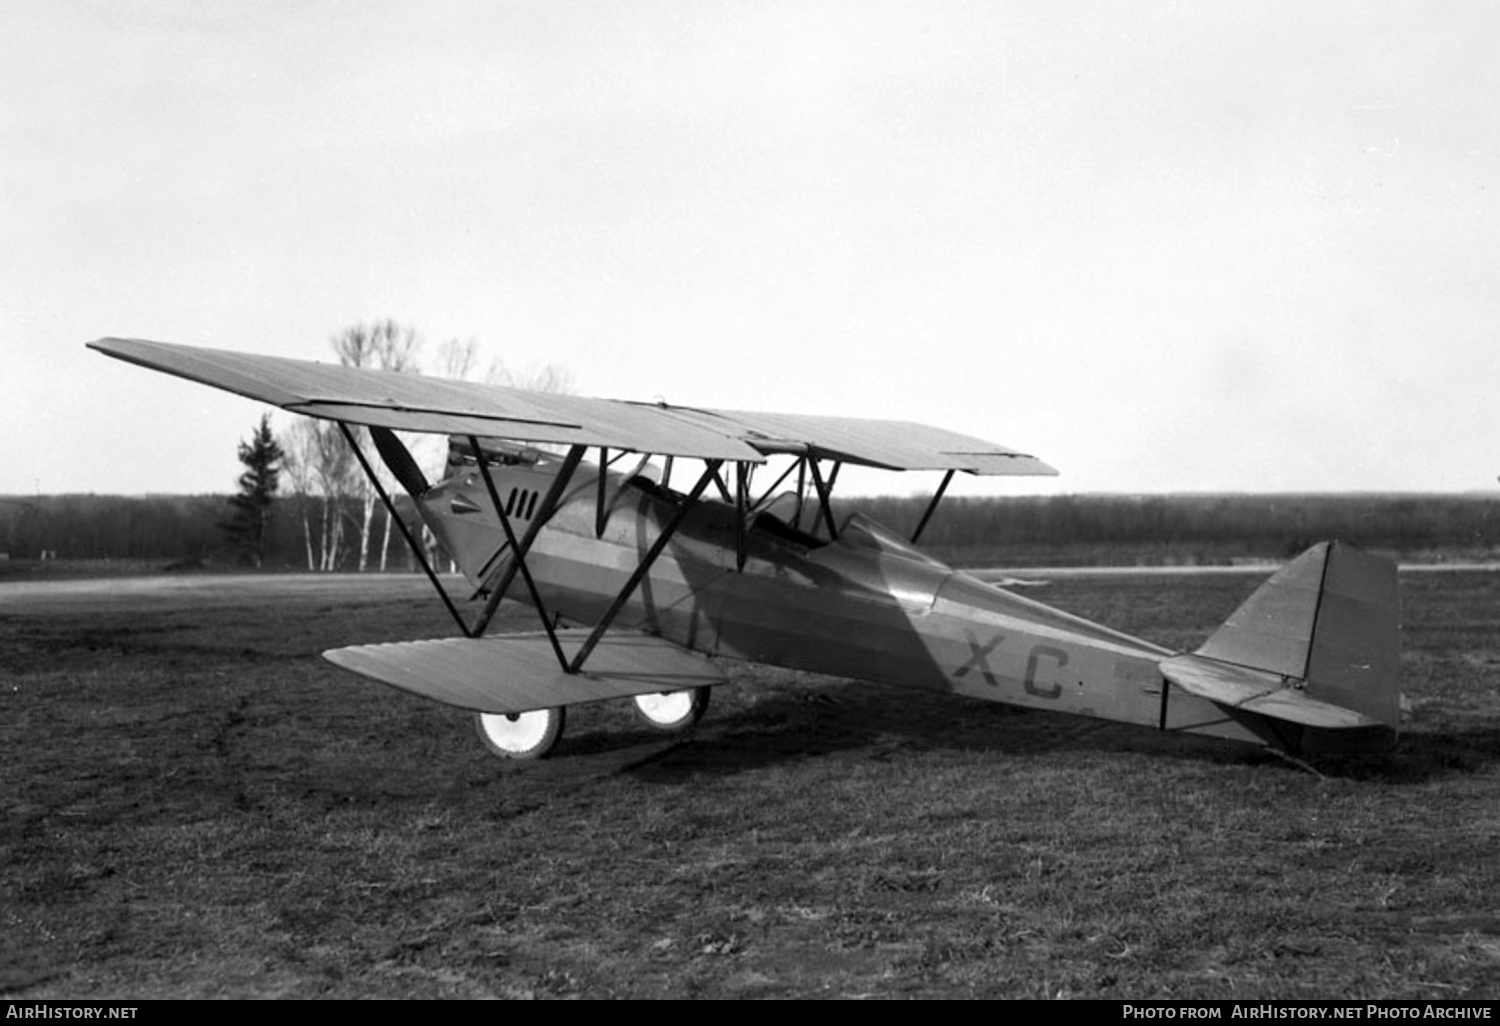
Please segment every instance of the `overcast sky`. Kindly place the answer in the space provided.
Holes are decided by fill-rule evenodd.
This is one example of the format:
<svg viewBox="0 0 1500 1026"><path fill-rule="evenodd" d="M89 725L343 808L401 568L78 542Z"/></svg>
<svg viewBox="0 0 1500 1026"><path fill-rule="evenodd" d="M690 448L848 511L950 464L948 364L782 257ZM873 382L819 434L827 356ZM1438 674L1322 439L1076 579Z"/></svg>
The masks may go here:
<svg viewBox="0 0 1500 1026"><path fill-rule="evenodd" d="M940 2L492 2L7 0L0 44L0 492L229 492L240 468L233 453L264 407L85 352L86 340L116 335L328 360L330 335L351 324L389 316L419 329L430 343L469 337L512 365L563 364L582 394L726 407L913 419L1037 453L1064 472L1056 482L1006 481L999 491L1467 490L1492 486L1496 473L1500 243L1494 206L1500 189L1500 3L1476 2ZM910 474L875 482L898 494L932 486Z"/></svg>

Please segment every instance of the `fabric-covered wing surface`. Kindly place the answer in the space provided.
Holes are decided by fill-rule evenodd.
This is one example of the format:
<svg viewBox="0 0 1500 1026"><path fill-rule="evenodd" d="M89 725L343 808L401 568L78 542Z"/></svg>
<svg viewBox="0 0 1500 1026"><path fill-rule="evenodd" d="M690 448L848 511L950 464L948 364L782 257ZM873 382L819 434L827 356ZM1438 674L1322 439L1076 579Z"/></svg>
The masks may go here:
<svg viewBox="0 0 1500 1026"><path fill-rule="evenodd" d="M398 430L505 438L519 441L597 446L668 456L760 462L773 453L802 454L893 470L959 470L978 475L1032 475L1057 473L1037 458L975 438L915 423L824 416L708 410L562 395L299 360L130 339L102 338L89 346L112 357L315 417Z"/></svg>
<svg viewBox="0 0 1500 1026"><path fill-rule="evenodd" d="M1058 471L1034 457L984 440L912 422L810 415L673 408L669 412L684 422L727 432L765 453L805 451L817 457L894 470L958 470L981 475L1055 475Z"/></svg>
<svg viewBox="0 0 1500 1026"><path fill-rule="evenodd" d="M726 683L725 674L705 657L658 637L632 632L610 634L599 642L582 674L568 674L561 669L545 634L535 633L468 638L453 638L345 647L323 653L329 661L361 676L456 707L497 714L517 714L539 709ZM564 649L571 657L590 632L576 628L557 632Z"/></svg>
<svg viewBox="0 0 1500 1026"><path fill-rule="evenodd" d="M123 360L275 405L292 412L357 424L420 432L503 437L528 442L598 445L669 455L729 460L760 459L758 451L721 433L683 425L653 414L650 407L414 375L147 341L106 338L90 344L91 348Z"/></svg>

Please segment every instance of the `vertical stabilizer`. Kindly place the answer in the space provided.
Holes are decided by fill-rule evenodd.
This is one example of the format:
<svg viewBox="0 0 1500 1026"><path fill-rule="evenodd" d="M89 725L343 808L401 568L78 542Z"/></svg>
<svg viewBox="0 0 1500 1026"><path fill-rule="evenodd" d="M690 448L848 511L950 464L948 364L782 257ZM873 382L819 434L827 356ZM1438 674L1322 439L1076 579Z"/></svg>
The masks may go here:
<svg viewBox="0 0 1500 1026"><path fill-rule="evenodd" d="M1305 676L1315 623L1319 596L1332 543L1321 543L1295 559L1273 575L1244 602L1196 653L1203 656L1238 665L1267 670L1289 678L1301 679Z"/></svg>

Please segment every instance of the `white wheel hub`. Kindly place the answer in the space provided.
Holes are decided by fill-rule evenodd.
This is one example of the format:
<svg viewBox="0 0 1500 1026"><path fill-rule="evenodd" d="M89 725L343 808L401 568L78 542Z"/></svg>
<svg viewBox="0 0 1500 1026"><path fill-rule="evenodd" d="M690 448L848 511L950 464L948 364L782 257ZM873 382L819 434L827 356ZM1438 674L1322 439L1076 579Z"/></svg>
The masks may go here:
<svg viewBox="0 0 1500 1026"><path fill-rule="evenodd" d="M477 713L476 722L481 739L492 752L506 758L533 759L542 757L553 747L561 733L565 711L560 707L518 714Z"/></svg>
<svg viewBox="0 0 1500 1026"><path fill-rule="evenodd" d="M702 716L707 707L709 688L701 687L667 692L636 695L633 699L637 713L647 724L657 729L667 731L683 730L695 724Z"/></svg>

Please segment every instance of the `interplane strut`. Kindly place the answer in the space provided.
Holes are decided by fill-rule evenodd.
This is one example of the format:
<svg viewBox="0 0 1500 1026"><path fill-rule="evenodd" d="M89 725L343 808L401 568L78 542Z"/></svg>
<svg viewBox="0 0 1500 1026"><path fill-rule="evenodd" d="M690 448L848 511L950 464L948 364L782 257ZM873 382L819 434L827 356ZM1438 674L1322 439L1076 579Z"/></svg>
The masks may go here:
<svg viewBox="0 0 1500 1026"><path fill-rule="evenodd" d="M477 436L467 436L483 481L505 537L501 552L508 548L513 556L489 587L485 606L473 624L467 624L438 578L419 543L397 511L393 501L347 423L339 422L341 431L384 506L465 638L481 638L516 575L520 574L561 668L570 675L581 672L585 663L711 481L723 487L722 460L705 460L705 469L686 498L675 511L571 660L567 657L526 560L543 524L552 516L587 447L572 445L535 514L519 538L502 501ZM377 450L403 483L417 480L409 472L403 473L412 462L404 446L385 428L373 428ZM612 462L607 449L601 446L596 531L602 535L604 516L603 481ZM737 463L737 503L743 508L748 486L748 473ZM743 516L741 520L740 567L744 564Z"/></svg>

